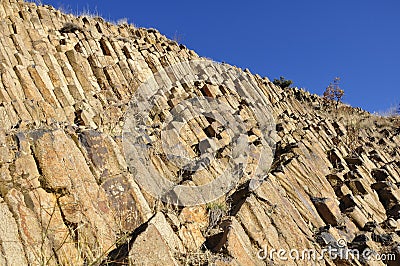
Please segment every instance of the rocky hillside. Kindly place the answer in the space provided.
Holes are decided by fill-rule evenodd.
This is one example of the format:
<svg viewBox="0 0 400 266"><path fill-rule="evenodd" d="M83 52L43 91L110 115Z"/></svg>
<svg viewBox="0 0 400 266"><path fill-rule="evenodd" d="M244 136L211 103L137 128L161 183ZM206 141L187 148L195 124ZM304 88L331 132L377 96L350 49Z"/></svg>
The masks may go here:
<svg viewBox="0 0 400 266"><path fill-rule="evenodd" d="M140 29L130 25L113 25L98 17L74 17L47 6L40 6L18 0L3 0L0 7L0 265L315 265L398 265L400 258L400 124L398 118L382 118L348 106L325 102L319 97L295 88L282 89L264 78L228 65L212 63L153 29ZM146 188L146 181L161 176L185 187L200 186L219 179L224 168L242 164L246 165L238 170L238 181L217 197L207 198L205 189L199 205L187 195L171 194L167 197L157 197ZM209 107L213 116L199 115L186 122L174 121L184 132L174 139L157 135L169 114L179 109L180 102L194 97L212 99L221 104ZM149 112L142 124L148 132L135 136L143 138L133 153L126 152L126 125L143 105ZM227 117L240 118L239 128L246 134L247 159L242 160L240 145L230 145L234 140L217 116L223 102L227 107ZM180 167L173 146L178 141L189 157L209 162L201 169ZM145 96L161 81L170 86L163 90L155 102ZM326 251L369 251L369 257L336 256ZM315 251L316 259L296 258L295 249L301 254L305 249ZM275 250L284 249L286 254L268 254ZM184 200L189 204L175 203L169 199ZM183 73L192 77L188 80L181 79ZM210 162L211 152L218 159ZM153 87L142 86L152 80ZM194 66L186 62L201 62Z"/></svg>

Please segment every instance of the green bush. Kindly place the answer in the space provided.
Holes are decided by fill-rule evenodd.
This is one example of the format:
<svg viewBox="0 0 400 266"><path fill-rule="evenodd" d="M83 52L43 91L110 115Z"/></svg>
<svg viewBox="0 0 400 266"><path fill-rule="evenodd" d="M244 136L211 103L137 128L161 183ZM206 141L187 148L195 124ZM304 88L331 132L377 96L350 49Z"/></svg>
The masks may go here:
<svg viewBox="0 0 400 266"><path fill-rule="evenodd" d="M276 86L280 86L282 88L289 88L292 83L293 83L292 80L286 80L282 75L278 81L278 79L274 79L273 82Z"/></svg>

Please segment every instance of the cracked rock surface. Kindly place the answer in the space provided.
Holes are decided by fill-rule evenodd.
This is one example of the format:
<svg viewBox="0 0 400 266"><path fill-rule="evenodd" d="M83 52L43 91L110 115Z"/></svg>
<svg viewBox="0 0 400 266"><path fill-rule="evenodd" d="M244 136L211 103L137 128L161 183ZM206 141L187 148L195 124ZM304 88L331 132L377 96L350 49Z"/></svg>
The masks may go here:
<svg viewBox="0 0 400 266"><path fill-rule="evenodd" d="M167 38L154 29L135 28L131 25L114 25L98 17L75 16L63 13L49 6L42 6L18 0L5 0L0 3L0 265L288 265L397 265L400 260L400 123L397 117L385 118L372 115L362 110L341 104L336 108L334 102L329 106L318 96L296 88L281 89L265 78L240 70L271 108L276 122L277 142L271 169L260 179L243 179L224 196L209 204L182 207L163 202L153 197L135 181L136 172L129 168L124 154L122 136L125 112L134 93L148 78L162 69L187 60L204 60L193 51ZM180 184L202 185L215 179L229 160L231 138L228 131L216 120L198 117L184 125L178 140L190 156L209 160L209 153L215 153L217 159L201 170L195 165L182 170L170 164L166 155L161 152L151 153L149 161L157 172ZM217 84L223 75L212 68L203 71L216 79L213 83L177 84L161 101L150 117L151 133L148 141L154 141L164 114L188 95L204 96L219 99L231 107L245 122L245 130L254 161L261 156L260 130L248 104L230 89L234 81L225 77L225 83ZM260 249L313 250L320 255L324 248L337 245L338 239L347 241L347 247L361 251L369 249L378 254L393 254L392 260L376 261L359 258L340 259L323 256L315 261L258 257ZM240 171L245 176L254 171L256 164L251 162ZM239 156L236 161L238 165L242 162Z"/></svg>

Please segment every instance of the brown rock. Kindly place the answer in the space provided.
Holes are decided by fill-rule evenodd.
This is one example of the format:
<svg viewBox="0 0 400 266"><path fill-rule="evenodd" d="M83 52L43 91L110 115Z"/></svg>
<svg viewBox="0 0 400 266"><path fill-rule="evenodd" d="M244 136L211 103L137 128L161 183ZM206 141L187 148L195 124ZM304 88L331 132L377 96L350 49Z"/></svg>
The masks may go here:
<svg viewBox="0 0 400 266"><path fill-rule="evenodd" d="M256 256L256 252L251 249L251 245L250 240L243 229L234 217L231 221L227 221L223 226L224 230L225 228L225 233L222 239L225 243L226 249L230 256L232 256L239 265L264 265L263 261Z"/></svg>
<svg viewBox="0 0 400 266"><path fill-rule="evenodd" d="M357 226L357 227L361 229L364 228L364 227L368 221L368 220L364 213L356 206L352 212L348 214L350 215L349 216L352 220Z"/></svg>
<svg viewBox="0 0 400 266"><path fill-rule="evenodd" d="M184 225L182 227L179 231L179 235L182 240L184 245L186 246L188 250L193 251L199 250L205 241L206 240L203 235L202 231L206 231L205 230L208 224L208 216L204 208L199 206L193 207L187 207L183 208L179 217L180 223Z"/></svg>
<svg viewBox="0 0 400 266"><path fill-rule="evenodd" d="M265 79L224 63L205 68L178 63L200 59L196 53L162 35L156 30L138 29L131 25L114 25L96 17L67 15L49 6L36 6L33 2L1 1L0 47L0 197L0 237L0 265L71 264L91 264L104 258L110 250L124 246L124 236L132 235L131 262L169 265L184 262L225 265L250 265L268 263L257 259L256 255L260 247L292 249L315 248L315 231L326 223L333 226L326 231L336 239L344 238L349 241L365 229L375 232L374 241L364 241L378 253L384 252L387 235L397 230L394 223L400 216L399 176L400 158L399 152L398 119L372 116L364 111L339 104L335 112L327 112L320 97L296 88L282 89ZM146 119L146 128L152 133L145 141L149 146L154 143L172 106L177 106L182 100L204 96L216 98L231 109L225 120L230 123L240 122L249 136L251 154L238 186L232 186L227 202L226 217L214 222L211 234L204 234L209 222L205 207L172 207L149 194L134 178L141 177L149 181L156 177L165 177L188 186L205 185L218 177L230 163L236 164L245 160L230 161L232 142L237 138L228 125L222 125L186 110L185 115L194 117L191 121L174 124L181 132L162 143L167 146L182 143L183 149L170 149L170 154L176 155L183 151L195 159L199 148L208 154L203 159L213 159L208 168L182 177L180 169L159 149L146 161L141 161L143 154L133 154L136 169L127 168L121 131L124 124L124 116L133 95L142 89L144 95L152 95L157 89L141 86L145 81L154 77L154 73L169 67L173 70L155 77L154 82L165 81L171 88L157 96L159 100ZM272 171L256 161L269 147L258 148L260 138L268 132L269 128L261 128L253 113L257 104L263 107L258 116L262 118L275 116L281 149L275 155ZM356 149L348 140L348 117L368 126L358 132ZM245 182L255 171L258 164L259 176L254 177L254 186ZM205 243L219 254L198 250ZM348 263L326 259L320 264L331 265ZM62 29L65 24L73 25L77 31ZM286 264L307 265L297 259ZM153 215L160 206L167 219L160 213ZM309 198L316 195L320 198L312 203ZM243 99L239 93L250 95L250 99ZM233 114L239 114L242 121L236 121ZM185 72L189 74L183 79L178 75ZM190 260L199 254L202 260ZM392 233L393 241L398 241L398 236ZM155 166L148 170L144 164ZM148 103L145 98L138 105ZM179 199L193 196L189 193Z"/></svg>
<svg viewBox="0 0 400 266"><path fill-rule="evenodd" d="M41 170L41 175L42 181L46 189L57 191L61 191L64 190L69 191L72 185L69 176L70 176L69 172L73 172L77 167L76 163L76 158L72 158L63 152L67 150L71 151L78 150L71 139L67 138L65 134L59 130L53 133L44 132L38 139L34 147L34 154Z"/></svg>
<svg viewBox="0 0 400 266"><path fill-rule="evenodd" d="M336 225L340 224L341 218L341 213L338 205L333 199L327 198L312 198L312 201L318 212L324 221L328 224L332 225Z"/></svg>
<svg viewBox="0 0 400 266"><path fill-rule="evenodd" d="M156 265L154 264L167 265L178 265L174 257L175 254L185 253L185 251L180 241L166 221L164 215L158 212L148 223L147 228L139 235L135 239L129 252L129 259L130 263L135 264Z"/></svg>
<svg viewBox="0 0 400 266"><path fill-rule="evenodd" d="M17 225L15 220L7 205L3 201L3 199L0 199L2 201L0 204L0 218L1 216L0 225L0 243L2 250L4 261L2 261L3 265L27 265L24 248L21 243Z"/></svg>

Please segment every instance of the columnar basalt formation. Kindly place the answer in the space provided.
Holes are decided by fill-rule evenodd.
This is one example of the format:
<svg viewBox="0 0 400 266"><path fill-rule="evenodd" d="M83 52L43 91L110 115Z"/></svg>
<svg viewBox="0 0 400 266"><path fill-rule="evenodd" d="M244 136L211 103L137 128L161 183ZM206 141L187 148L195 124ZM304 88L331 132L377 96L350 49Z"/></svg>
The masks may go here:
<svg viewBox="0 0 400 266"><path fill-rule="evenodd" d="M156 29L144 29L125 24L117 26L97 17L67 15L49 6L41 6L17 0L5 0L0 3L0 245L0 265L92 265L120 263L144 265L196 265L200 264L239 265L385 265L382 261L323 256L313 261L292 258L287 254L288 262L262 255L260 249L315 250L320 256L325 248L338 246L338 240L346 240L348 248L362 251L368 248L378 254L393 254L398 261L385 261L390 265L396 265L400 259L400 148L400 122L395 118L377 117L361 110L342 105L337 109L317 96L296 88L281 89L265 78L238 69L268 102L276 122L277 140L273 164L270 170L256 186L252 180L245 180L216 202L195 206L174 206L151 196L138 183L124 156L122 135L125 113L134 94L153 74L180 62L202 60L196 53L162 35ZM215 83L175 84L174 90L164 96L165 106L175 107L185 93L222 99L248 121L249 143L261 148L258 138L261 133L249 114L249 105L229 89L229 79L218 85L220 73L210 67L207 74L216 77ZM231 140L216 121L201 118L190 121L185 129L186 150L195 157L199 149L219 151L222 163ZM180 172L168 164L161 152L152 154L151 161L157 169L178 178L172 181L199 185L215 178L221 165L214 165L199 175ZM162 108L148 122L157 127Z"/></svg>

